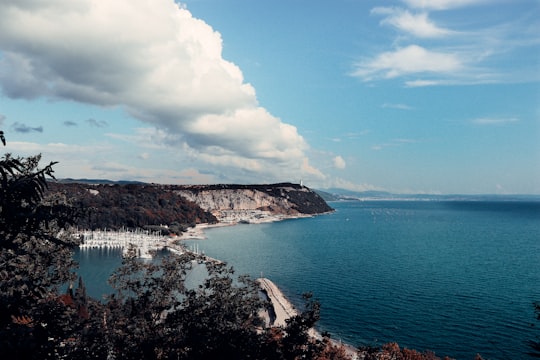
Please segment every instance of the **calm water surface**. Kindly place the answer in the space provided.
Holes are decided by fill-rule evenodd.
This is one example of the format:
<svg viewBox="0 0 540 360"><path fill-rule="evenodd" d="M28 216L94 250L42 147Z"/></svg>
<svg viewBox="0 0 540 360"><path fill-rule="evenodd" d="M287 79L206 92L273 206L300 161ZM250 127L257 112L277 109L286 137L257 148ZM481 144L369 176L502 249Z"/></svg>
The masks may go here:
<svg viewBox="0 0 540 360"><path fill-rule="evenodd" d="M473 359L477 352L487 359L527 359L527 342L539 333L540 324L533 325L535 321L532 303L540 300L540 202L457 202L370 201L366 202L334 202L335 213L307 219L289 220L272 224L246 225L211 229L207 233L208 239L198 241L199 248L208 255L228 262L240 274L249 274L255 277L263 275L273 280L298 307L302 304L301 294L310 290L322 305L320 328L353 345L376 345L395 340L402 346L419 349L431 349L439 355L447 355L460 359ZM81 261L82 272L88 266Z"/></svg>

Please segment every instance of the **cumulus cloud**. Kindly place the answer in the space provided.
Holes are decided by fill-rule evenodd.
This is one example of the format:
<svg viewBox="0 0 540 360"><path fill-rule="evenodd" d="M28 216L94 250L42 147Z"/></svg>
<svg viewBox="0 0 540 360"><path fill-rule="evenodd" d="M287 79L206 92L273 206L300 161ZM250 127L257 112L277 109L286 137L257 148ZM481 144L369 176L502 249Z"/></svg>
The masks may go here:
<svg viewBox="0 0 540 360"><path fill-rule="evenodd" d="M446 29L439 27L428 18L428 14L425 12L414 14L407 10L399 8L377 7L370 11L374 14L385 15L386 17L380 22L383 24L392 26L399 30L404 31L420 38L433 38L446 36L452 34L451 30Z"/></svg>
<svg viewBox="0 0 540 360"><path fill-rule="evenodd" d="M315 176L323 176L318 170L310 166L306 156L307 143L294 126L285 123L258 105L254 87L244 81L242 71L234 64L222 58L222 36L203 21L193 17L189 11L172 0L153 0L82 1L60 0L48 3L8 0L0 8L0 47L2 54L0 61L0 83L3 93L13 98L33 99L38 97L74 101L101 106L120 106L134 117L166 132L177 139L176 146L186 147L201 161L218 162L223 161L234 166L269 172L276 168L275 175L288 168L292 171L306 171ZM89 123L100 127L101 122Z"/></svg>
<svg viewBox="0 0 540 360"><path fill-rule="evenodd" d="M462 59L452 53L432 51L417 45L409 45L409 46L392 51L380 54L374 58L357 63L353 75L361 78L366 81L384 78L389 79L404 75L428 73L442 74L451 73L463 69L464 65Z"/></svg>
<svg viewBox="0 0 540 360"><path fill-rule="evenodd" d="M346 163L344 159L340 156L335 156L333 160L334 167L338 169L345 169L346 165Z"/></svg>
<svg viewBox="0 0 540 360"><path fill-rule="evenodd" d="M43 128L42 126L32 127L22 123L16 122L12 124L11 129L16 132L21 133L26 133L37 132L41 133L43 132Z"/></svg>

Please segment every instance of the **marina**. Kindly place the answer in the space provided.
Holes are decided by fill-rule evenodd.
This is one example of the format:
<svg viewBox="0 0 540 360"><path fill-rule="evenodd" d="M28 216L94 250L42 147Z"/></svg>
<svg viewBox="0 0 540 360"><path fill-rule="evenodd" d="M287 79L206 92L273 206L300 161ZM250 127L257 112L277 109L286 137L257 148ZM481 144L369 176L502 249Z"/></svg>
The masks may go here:
<svg viewBox="0 0 540 360"><path fill-rule="evenodd" d="M166 250L178 255L185 253L189 253L203 256L205 261L221 262L222 261L207 256L199 248L198 242L187 246L180 242L184 240L205 239L204 229L211 227L216 227L216 225L200 224L189 229L180 236L168 236L164 235L159 231L151 231L138 229L134 230L129 230L123 229L119 231L111 230L89 230L81 231L77 230L73 236L80 238L79 250L84 251L92 249L121 250L123 256L126 255L130 247L134 247L138 258L147 259L152 259L155 253L164 250Z"/></svg>
<svg viewBox="0 0 540 360"><path fill-rule="evenodd" d="M74 235L79 237L81 241L79 246L80 250L102 248L117 248L122 249L124 256L131 246L135 246L138 257L147 259L152 258L152 252L167 248L171 248L175 251L183 251L182 247L174 242L178 239L164 236L158 231L137 230L131 231L110 231L106 230L99 230L78 232Z"/></svg>

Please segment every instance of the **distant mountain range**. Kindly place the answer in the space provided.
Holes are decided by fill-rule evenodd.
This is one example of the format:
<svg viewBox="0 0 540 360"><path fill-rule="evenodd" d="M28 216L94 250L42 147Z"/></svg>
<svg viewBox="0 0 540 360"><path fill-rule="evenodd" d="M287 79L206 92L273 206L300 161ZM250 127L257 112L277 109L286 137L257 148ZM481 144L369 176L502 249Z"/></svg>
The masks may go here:
<svg viewBox="0 0 540 360"><path fill-rule="evenodd" d="M540 201L540 195L510 195L488 194L469 195L453 194L398 194L382 191L372 191L356 192L348 190L335 188L330 189L314 190L326 201L376 201L390 200L399 201Z"/></svg>

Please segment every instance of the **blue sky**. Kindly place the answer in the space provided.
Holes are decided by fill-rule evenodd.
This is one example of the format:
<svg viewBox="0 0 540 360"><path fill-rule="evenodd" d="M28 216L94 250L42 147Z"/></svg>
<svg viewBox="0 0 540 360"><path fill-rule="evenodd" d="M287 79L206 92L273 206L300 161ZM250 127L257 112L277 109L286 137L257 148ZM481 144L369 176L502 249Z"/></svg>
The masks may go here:
<svg viewBox="0 0 540 360"><path fill-rule="evenodd" d="M316 1L190 0L179 3L168 0L118 0L113 2L58 0L53 2L4 0L0 2L0 124L9 144L2 150L22 156L42 153L45 161L59 161L55 168L57 177L125 179L162 183L261 183L303 180L308 187L359 190L383 190L401 193L540 193L540 2L536 0L416 0L370 1L356 0Z"/></svg>

